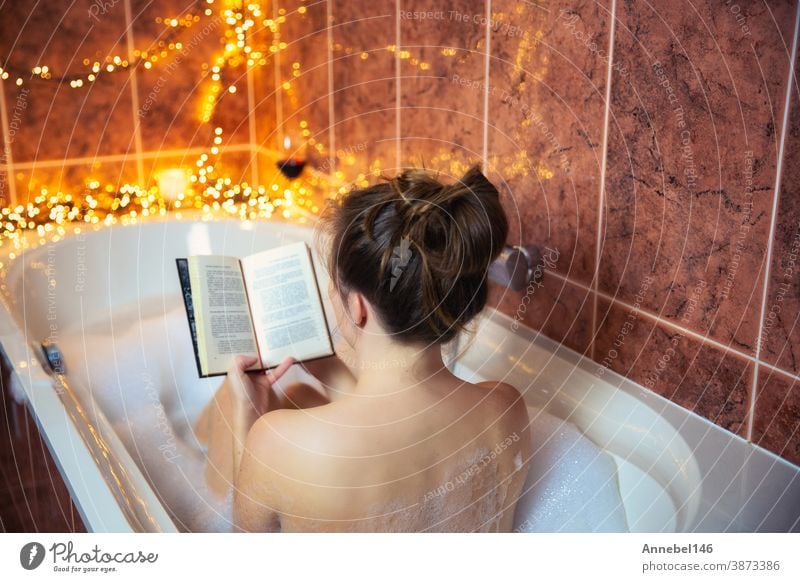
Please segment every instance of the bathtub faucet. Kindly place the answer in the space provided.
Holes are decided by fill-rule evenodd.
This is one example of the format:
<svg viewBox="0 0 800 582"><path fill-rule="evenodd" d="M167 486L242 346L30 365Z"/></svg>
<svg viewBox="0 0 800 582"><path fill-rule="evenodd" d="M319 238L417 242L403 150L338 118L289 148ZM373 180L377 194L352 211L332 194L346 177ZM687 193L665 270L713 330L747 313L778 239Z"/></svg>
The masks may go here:
<svg viewBox="0 0 800 582"><path fill-rule="evenodd" d="M39 346L38 356L46 372L59 375L66 373L62 352L56 344L46 339Z"/></svg>
<svg viewBox="0 0 800 582"><path fill-rule="evenodd" d="M536 267L541 263L542 254L539 248L533 245L522 246L518 245L506 245L498 257L490 266L488 275L491 281L515 291L520 291L531 281L541 279L544 270Z"/></svg>

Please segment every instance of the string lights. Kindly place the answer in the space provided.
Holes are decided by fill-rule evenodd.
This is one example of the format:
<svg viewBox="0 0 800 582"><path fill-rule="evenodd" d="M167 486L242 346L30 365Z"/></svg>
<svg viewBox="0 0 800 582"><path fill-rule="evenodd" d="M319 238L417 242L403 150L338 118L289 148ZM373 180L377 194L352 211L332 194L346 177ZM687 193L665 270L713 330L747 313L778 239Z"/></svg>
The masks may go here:
<svg viewBox="0 0 800 582"><path fill-rule="evenodd" d="M60 188L42 186L30 194L26 203L0 209L0 245L9 244L19 247L60 239L71 228L135 223L153 216L198 214L205 219L221 216L235 216L243 220L269 219L275 216L304 221L308 215L319 212L322 192L335 196L346 191L344 168L356 166L357 161L351 152L333 152L339 166L307 174L302 182L277 175L267 187L233 179L220 170L223 147L223 128L215 127L211 143L190 167L168 168L156 173L154 185L101 183L99 179L89 178L78 192L65 192ZM164 66L172 68L210 32L220 29L219 46L203 66L198 123L213 124L216 110L223 99L242 96L235 81L226 80L225 69L240 67L262 67L287 48L287 42L281 38L281 27L287 19L286 9L278 8L267 16L258 1L238 0L205 0L206 6L197 13L155 17L155 23L165 28L151 47L134 49L131 54L110 55L102 59L82 59L83 71L60 76L47 64L38 64L24 72L7 63L0 71L0 78L11 81L19 87L41 81L60 83L75 90L85 90L106 76L128 71L133 67L146 75ZM291 69L276 89L282 93L281 100L291 110L297 110L299 103L294 81L302 76L302 63L292 59ZM323 157L327 155L324 145L316 140L307 120L301 118L297 134ZM352 183L362 186L381 173L381 160L374 158L365 172L358 173ZM401 49L399 58L423 71L430 69L430 64ZM190 40L179 40L182 31L201 28ZM353 54L353 49L336 43L332 50ZM440 161L446 164L460 164L445 153ZM453 57L457 51L445 48L440 51L444 57ZM301 4L292 14L303 15L308 10ZM393 54L399 49L390 44L384 49ZM361 51L359 58L366 61L371 54ZM254 44L254 38L262 38L263 45Z"/></svg>
<svg viewBox="0 0 800 582"><path fill-rule="evenodd" d="M119 188L90 179L80 193L68 193L43 187L29 203L0 209L1 225L0 244L13 246L8 255L12 260L20 250L57 241L71 232L80 232L88 227L136 224L149 218L169 215L173 220L185 218L207 220L225 217L251 221L278 218L301 223L307 222L310 216L319 213L321 203L315 194L330 189L328 178L324 174L312 173L302 183L277 175L269 186L251 185L244 181L237 181L217 172L217 159L207 154L201 154L192 168L173 168L162 171L158 177L158 185L147 187L126 183Z"/></svg>
<svg viewBox="0 0 800 582"><path fill-rule="evenodd" d="M335 192L331 177L314 171L302 181L287 179L276 172L268 185L257 185L233 179L220 169L223 150L223 127L215 127L207 153L200 154L191 166L156 171L154 185L101 183L98 179L88 178L79 192L66 192L59 188L41 186L35 194L31 192L26 203L0 209L0 245L10 244L18 248L58 240L70 230L92 225L101 226L136 223L149 217L171 214L178 218L187 215L209 219L221 216L234 216L244 220L268 219L277 216L285 219L303 221L320 210L320 192ZM0 69L0 77L21 87L35 80L57 82L76 90L85 89L103 77L136 67L141 71L154 71L177 54L186 54L205 36L202 31L186 42L178 41L174 33L190 28L204 26L203 30L221 30L219 47L203 67L206 74L201 93L198 122L213 123L215 112L223 98L235 98L238 91L235 82L224 83L226 68L265 66L269 55L283 51L287 45L280 38L279 28L287 19L283 8L276 18L266 18L258 2L238 2L231 0L207 0L203 14L157 17L154 22L167 28L165 36L146 49L135 49L131 61L124 55L111 55L102 60L82 59L85 72L58 77L48 65L36 65L25 76L10 66ZM271 32L268 46L254 46L253 40L257 26ZM314 141L307 120L300 120L301 133L321 154L325 147ZM293 83L286 81L280 89L285 92L288 103L296 105ZM300 62L292 63L292 78L301 76ZM307 10L301 5L295 12L303 15Z"/></svg>

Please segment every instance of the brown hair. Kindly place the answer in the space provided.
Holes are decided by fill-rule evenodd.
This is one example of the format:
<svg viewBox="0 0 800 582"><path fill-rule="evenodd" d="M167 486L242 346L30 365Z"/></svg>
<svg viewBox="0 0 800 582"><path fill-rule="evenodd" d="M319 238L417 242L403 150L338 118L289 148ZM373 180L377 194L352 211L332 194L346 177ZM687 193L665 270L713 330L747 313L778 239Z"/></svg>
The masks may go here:
<svg viewBox="0 0 800 582"><path fill-rule="evenodd" d="M484 307L487 299L487 269L505 244L508 226L497 190L476 165L454 184L443 184L433 173L418 169L407 170L394 178L366 188L353 190L333 205L323 220L331 237L329 268L335 286L344 297L351 289L360 292L370 302L384 326L401 341L437 343L449 340Z"/></svg>

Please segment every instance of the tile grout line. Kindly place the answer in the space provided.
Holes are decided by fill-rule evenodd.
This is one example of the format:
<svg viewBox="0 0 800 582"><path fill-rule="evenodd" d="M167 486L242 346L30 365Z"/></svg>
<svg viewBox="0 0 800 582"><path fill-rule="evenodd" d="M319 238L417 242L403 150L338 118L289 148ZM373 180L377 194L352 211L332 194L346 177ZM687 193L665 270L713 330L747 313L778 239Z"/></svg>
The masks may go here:
<svg viewBox="0 0 800 582"><path fill-rule="evenodd" d="M759 360L758 363L760 367L766 368L773 372L799 383L800 383L800 375L795 374L762 360Z"/></svg>
<svg viewBox="0 0 800 582"><path fill-rule="evenodd" d="M644 317L660 325L671 329L726 353L752 363L757 362L755 357L697 332L674 323L640 307L636 310L635 306L623 300L614 297L602 291L597 291L598 295L611 303L629 310L635 310ZM589 293L596 293L591 287L555 271L548 271L549 274L562 281ZM786 377L800 382L800 376L764 361L759 361L760 365L770 369Z"/></svg>
<svg viewBox="0 0 800 582"><path fill-rule="evenodd" d="M762 290L762 296L755 355L755 361L749 401L748 420L746 439L752 443L758 383L758 376L764 329L764 320L772 269L773 250L781 188L781 183L786 139L791 103L793 81L797 56L798 32L800 25L800 1L795 3L796 9L793 37L783 115L776 171L766 257Z"/></svg>
<svg viewBox="0 0 800 582"><path fill-rule="evenodd" d="M140 156L143 152L143 144L141 131L141 127L138 116L139 110L137 67L132 66L129 79L130 80L132 111L133 119L134 141L137 157L136 161L137 165L137 171L138 183L142 185L146 184L143 161ZM131 5L130 0L124 0L124 8L126 23L126 38L128 57L128 61L131 63L135 62L135 42L133 30L133 22Z"/></svg>
<svg viewBox="0 0 800 582"><path fill-rule="evenodd" d="M254 65L248 65L246 74L247 86L248 114L248 121L249 143L251 147L251 181L253 186L257 187L260 181L258 169L258 159L255 147L258 141L255 114L255 82L253 69ZM253 33L248 30L247 34L249 39Z"/></svg>
<svg viewBox="0 0 800 582"><path fill-rule="evenodd" d="M486 0L486 6L485 46L485 65L483 121L483 133L482 156L484 173L487 173L488 158L489 106L490 61L491 57L491 28L490 24L491 20L492 0Z"/></svg>
<svg viewBox="0 0 800 582"><path fill-rule="evenodd" d="M280 68L281 61L280 54L280 50L277 50L274 55L274 77L276 101L276 121L279 141L278 148L279 152L284 146L284 141L283 108L281 73ZM277 3L273 3L273 20L277 21L278 17L278 7Z"/></svg>
<svg viewBox="0 0 800 582"><path fill-rule="evenodd" d="M3 151L5 159L3 166L6 170L9 195L9 207L17 205L17 196L14 172L15 166L11 149L11 140L7 109L5 96L4 81L0 78L0 123L2 126Z"/></svg>
<svg viewBox="0 0 800 582"><path fill-rule="evenodd" d="M395 25L395 82L396 86L395 91L395 106L396 118L395 122L396 138L396 167L398 170L401 166L402 155L401 140L401 61L400 57L401 37L401 27L400 14L402 10L402 0L396 0Z"/></svg>
<svg viewBox="0 0 800 582"><path fill-rule="evenodd" d="M616 0L611 1L611 23L609 33L608 65L607 70L602 145L602 151L600 185L598 196L595 260L593 279L594 292L592 298L592 313L590 353L592 360L595 356L595 341L598 331L598 305L599 279L601 256L601 249L604 238L603 234L605 193L608 147L608 137L611 101L611 87L613 75L613 64L615 36Z"/></svg>
<svg viewBox="0 0 800 582"><path fill-rule="evenodd" d="M334 79L333 62L333 19L332 0L326 0L327 38L327 64L328 104L329 126L328 132L329 146L329 167L335 172L336 152L335 129Z"/></svg>
<svg viewBox="0 0 800 582"><path fill-rule="evenodd" d="M72 158L30 161L14 163L15 170L31 170L56 167L67 167L86 164L122 162L139 158L143 160L165 157L201 154L207 152L208 148L204 146L200 146L192 148L144 151L140 154L112 154L101 156L90 156L79 158ZM220 153L228 153L249 152L252 148L250 143L243 143L220 147Z"/></svg>

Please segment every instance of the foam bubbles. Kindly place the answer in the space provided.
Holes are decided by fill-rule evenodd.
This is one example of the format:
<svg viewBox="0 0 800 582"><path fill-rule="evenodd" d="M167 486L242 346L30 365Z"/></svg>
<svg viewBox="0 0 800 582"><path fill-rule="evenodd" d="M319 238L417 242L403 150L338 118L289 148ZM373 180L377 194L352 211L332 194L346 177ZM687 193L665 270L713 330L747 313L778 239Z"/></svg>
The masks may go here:
<svg viewBox="0 0 800 582"><path fill-rule="evenodd" d="M232 487L225 499L219 499L205 486L205 451L192 432L193 423L220 385L222 378L198 379L183 306L176 302L168 312L140 320L138 305L114 312L114 329L108 321L61 333L59 341L67 367L68 381L77 391L95 399L179 528L185 531L231 531L232 516ZM615 462L572 425L539 410L529 409L534 454L522 497L517 505L514 531L546 532L628 531L625 513L620 497ZM461 531L466 523L483 523L485 532L498 528L498 519L491 508L503 505L507 491L496 488L496 475L489 469L469 478L469 486L457 487L446 496L432 496L424 502L425 510L436 517L437 529ZM402 531L413 524L413 516L406 511L397 511L395 527ZM491 503L471 504L475 491L497 496ZM476 458L465 458L462 469L472 466L485 452L475 451ZM450 510L457 501L469 509L455 517ZM461 471L458 466L448 478L457 484ZM523 458L519 454L513 459L516 470L523 466ZM482 507L489 512L484 515L469 515ZM89 415L97 407L89 406Z"/></svg>
<svg viewBox="0 0 800 582"><path fill-rule="evenodd" d="M515 515L514 531L525 532L628 532L625 510L620 494L615 461L580 432L574 425L533 407L529 407L533 453L523 495L518 502Z"/></svg>

